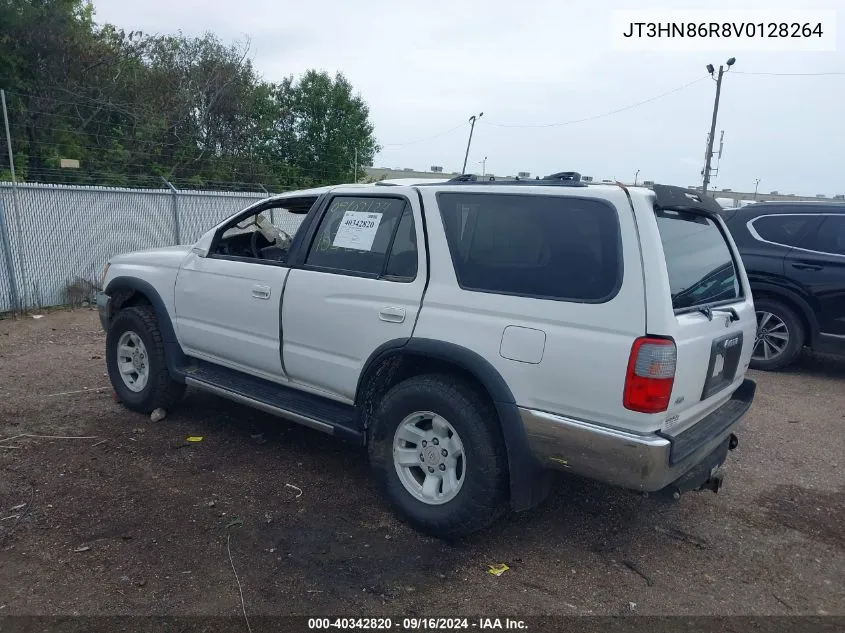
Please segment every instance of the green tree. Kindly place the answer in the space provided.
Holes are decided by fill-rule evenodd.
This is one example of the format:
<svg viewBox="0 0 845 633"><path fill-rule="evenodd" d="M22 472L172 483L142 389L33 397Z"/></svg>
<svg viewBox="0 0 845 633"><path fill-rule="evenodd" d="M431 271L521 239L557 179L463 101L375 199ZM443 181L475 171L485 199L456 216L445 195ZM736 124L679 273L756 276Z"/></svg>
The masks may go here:
<svg viewBox="0 0 845 633"><path fill-rule="evenodd" d="M30 181L148 186L161 186L160 175L180 186L212 187L225 183L256 189L259 185L279 189L350 180L356 148L359 166L370 164L377 149L367 105L343 76L310 71L297 80L290 76L277 84L266 82L256 73L249 58L249 42L227 45L212 33L190 38L181 33L153 36L95 23L92 5L84 0L0 0L0 84L8 93L13 144L19 176ZM60 158L79 159L81 169L60 169ZM4 142L0 146L1 165L9 164Z"/></svg>
<svg viewBox="0 0 845 633"><path fill-rule="evenodd" d="M323 182L336 182L352 179L356 150L358 166L371 165L375 154L380 148L375 139L373 126L369 119L369 108L361 96L355 93L352 86L341 72L332 77L328 73L310 70L297 80L290 76L275 86L275 97L279 112L274 138L276 151L283 159L293 163L306 173L314 174Z"/></svg>

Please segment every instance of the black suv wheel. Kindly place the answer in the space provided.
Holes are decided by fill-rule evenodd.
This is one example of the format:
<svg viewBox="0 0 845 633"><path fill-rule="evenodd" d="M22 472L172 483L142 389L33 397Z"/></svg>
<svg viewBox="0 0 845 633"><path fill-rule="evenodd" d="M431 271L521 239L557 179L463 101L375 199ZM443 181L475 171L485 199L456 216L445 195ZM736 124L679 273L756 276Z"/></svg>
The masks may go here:
<svg viewBox="0 0 845 633"><path fill-rule="evenodd" d="M764 298L755 301L755 305L757 320L757 333L750 367L755 369L766 370L774 370L781 369L794 362L802 350L805 334L803 325L800 319L793 309L781 302L771 299Z"/></svg>

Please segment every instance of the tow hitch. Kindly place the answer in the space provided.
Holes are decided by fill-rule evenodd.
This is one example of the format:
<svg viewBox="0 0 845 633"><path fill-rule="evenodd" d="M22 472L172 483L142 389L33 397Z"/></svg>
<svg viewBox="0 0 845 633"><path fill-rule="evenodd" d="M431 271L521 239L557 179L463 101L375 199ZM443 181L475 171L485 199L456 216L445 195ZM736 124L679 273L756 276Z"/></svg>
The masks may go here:
<svg viewBox="0 0 845 633"><path fill-rule="evenodd" d="M669 496L677 501L683 493L691 491L711 491L717 494L724 482L724 476L721 471L721 467L729 451L734 450L738 444L738 439L735 434L731 434L722 445L701 462L680 478L658 493L658 496Z"/></svg>
<svg viewBox="0 0 845 633"><path fill-rule="evenodd" d="M710 478L697 489L701 491L709 490L717 494L723 483L723 476L720 472L716 472L711 474Z"/></svg>

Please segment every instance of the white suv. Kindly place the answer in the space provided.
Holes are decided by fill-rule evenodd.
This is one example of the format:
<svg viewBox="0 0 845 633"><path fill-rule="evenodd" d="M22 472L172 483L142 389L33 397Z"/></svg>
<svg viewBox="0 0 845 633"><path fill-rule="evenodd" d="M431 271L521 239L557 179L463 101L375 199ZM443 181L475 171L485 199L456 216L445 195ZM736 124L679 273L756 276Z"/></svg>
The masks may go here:
<svg viewBox="0 0 845 633"><path fill-rule="evenodd" d="M124 406L142 412L175 405L186 384L368 446L372 466L392 505L415 526L438 536L453 537L484 528L507 509L525 510L545 498L550 467L639 491L719 489L720 466L737 441L734 430L753 400L756 385L745 377L755 340L755 312L744 268L714 199L675 187L633 188L582 183L577 173L567 171L541 180L479 181L466 177L431 184L340 186L288 193L263 200L210 230L195 244L124 254L111 259L98 302L107 336L107 364L112 383ZM304 218L292 239L273 221Z"/></svg>

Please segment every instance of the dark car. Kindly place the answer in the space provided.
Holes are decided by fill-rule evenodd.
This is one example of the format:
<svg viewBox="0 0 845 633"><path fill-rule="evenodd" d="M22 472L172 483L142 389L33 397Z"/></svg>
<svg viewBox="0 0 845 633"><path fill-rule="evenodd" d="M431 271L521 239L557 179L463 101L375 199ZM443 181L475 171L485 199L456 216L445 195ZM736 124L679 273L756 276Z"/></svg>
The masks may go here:
<svg viewBox="0 0 845 633"><path fill-rule="evenodd" d="M723 216L739 248L751 285L759 327L750 367L766 370L780 369L793 362L805 346L820 352L845 354L845 203L831 202L766 202L723 211Z"/></svg>

